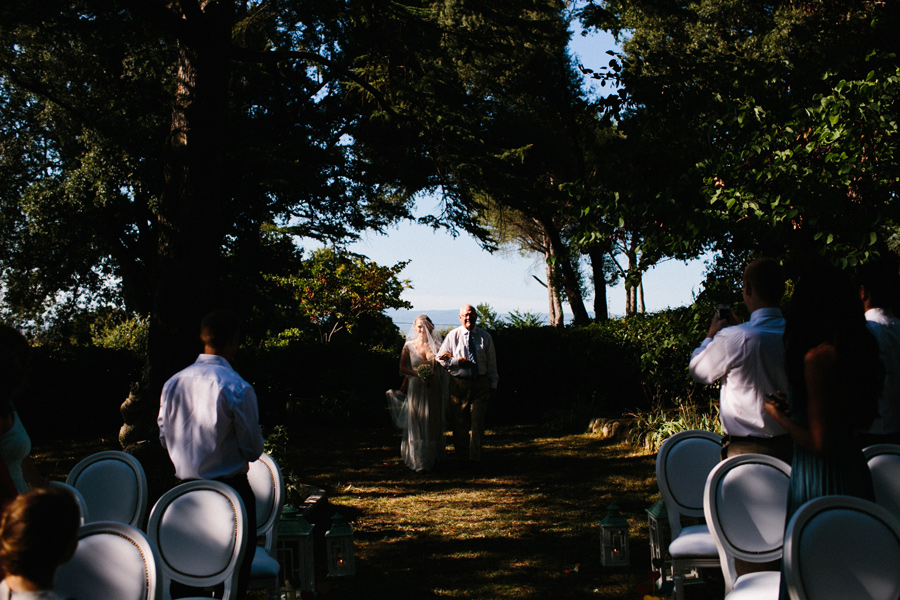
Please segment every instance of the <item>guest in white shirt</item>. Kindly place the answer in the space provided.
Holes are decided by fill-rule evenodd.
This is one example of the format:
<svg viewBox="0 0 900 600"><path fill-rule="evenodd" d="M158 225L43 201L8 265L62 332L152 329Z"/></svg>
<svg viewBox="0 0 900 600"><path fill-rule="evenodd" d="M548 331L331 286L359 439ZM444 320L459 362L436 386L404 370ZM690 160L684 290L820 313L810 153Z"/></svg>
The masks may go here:
<svg viewBox="0 0 900 600"><path fill-rule="evenodd" d="M900 277L896 260L886 258L868 263L857 270L856 278L868 328L877 340L881 360L885 369L885 375L883 391L879 401L878 414L867 432L859 434L860 444L864 447L880 443L900 444L900 321L891 308L900 297Z"/></svg>
<svg viewBox="0 0 900 600"><path fill-rule="evenodd" d="M499 379L497 369L495 348L491 336L476 325L478 314L472 305L463 305L459 317L462 325L448 333L439 350L438 360L450 372L449 391L451 407L454 449L457 455L469 461L470 466L476 467L480 464L487 406L491 397L495 395Z"/></svg>
<svg viewBox="0 0 900 600"><path fill-rule="evenodd" d="M167 381L163 388L158 419L161 443L166 448L174 466L176 475L180 480L213 479L228 484L236 490L244 502L248 524L247 551L240 569L237 598L244 598L252 561L256 527L256 501L247 477L250 462L257 460L263 452L264 443L259 424L257 399L252 386L240 377L231 365L239 344L239 319L234 312L222 310L208 314L202 321L200 338L204 345L204 351L193 364L179 372Z"/></svg>
<svg viewBox="0 0 900 600"><path fill-rule="evenodd" d="M784 275L779 263L770 257L753 260L746 268L743 275L743 300L750 314L749 322L739 324L733 310L728 318L714 316L707 336L692 355L689 367L690 374L697 381L709 384L721 380L719 414L725 435L722 458L747 453L760 453L775 456L790 464L793 445L785 430L764 410L767 394L787 390L783 339L785 324L779 305L784 292Z"/></svg>

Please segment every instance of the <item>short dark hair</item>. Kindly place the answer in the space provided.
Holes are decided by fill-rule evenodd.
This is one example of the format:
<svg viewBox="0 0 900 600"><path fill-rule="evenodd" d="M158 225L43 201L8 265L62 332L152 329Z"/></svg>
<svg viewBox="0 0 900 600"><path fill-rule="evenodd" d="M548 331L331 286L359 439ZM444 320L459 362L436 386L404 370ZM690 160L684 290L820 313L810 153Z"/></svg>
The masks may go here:
<svg viewBox="0 0 900 600"><path fill-rule="evenodd" d="M0 323L0 417L6 418L12 411L12 402L24 396L30 355L30 346L24 335L17 329L5 323Z"/></svg>
<svg viewBox="0 0 900 600"><path fill-rule="evenodd" d="M204 317L201 323L200 334L200 338L203 343L215 349L220 350L237 338L240 330L240 319L235 311L224 309L220 309L212 312Z"/></svg>
<svg viewBox="0 0 900 600"><path fill-rule="evenodd" d="M21 576L31 581L45 582L50 579L58 566L69 559L77 543L77 537L81 519L80 509L73 495L65 490L50 488L39 488L18 496L11 501L0 518L0 565L6 573Z"/></svg>
<svg viewBox="0 0 900 600"><path fill-rule="evenodd" d="M870 298L873 306L884 308L893 307L900 299L900 264L896 256L888 255L867 262L856 268L854 275L854 281L857 286L864 286L866 291Z"/></svg>
<svg viewBox="0 0 900 600"><path fill-rule="evenodd" d="M785 291L785 281L784 272L781 266L775 259L768 257L761 257L750 262L743 273L743 281L750 284L755 295L768 304L779 305Z"/></svg>

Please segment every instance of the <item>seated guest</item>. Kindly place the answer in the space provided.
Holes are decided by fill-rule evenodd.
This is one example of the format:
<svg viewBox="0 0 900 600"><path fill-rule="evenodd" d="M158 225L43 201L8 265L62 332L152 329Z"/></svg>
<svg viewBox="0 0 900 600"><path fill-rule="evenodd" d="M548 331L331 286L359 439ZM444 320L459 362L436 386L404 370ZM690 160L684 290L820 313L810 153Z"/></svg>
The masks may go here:
<svg viewBox="0 0 900 600"><path fill-rule="evenodd" d="M44 488L19 495L10 503L0 518L0 567L6 576L0 584L0 600L65 600L64 596L52 590L54 576L58 566L69 560L73 555L77 546L80 521L80 511L74 497L66 491Z"/></svg>

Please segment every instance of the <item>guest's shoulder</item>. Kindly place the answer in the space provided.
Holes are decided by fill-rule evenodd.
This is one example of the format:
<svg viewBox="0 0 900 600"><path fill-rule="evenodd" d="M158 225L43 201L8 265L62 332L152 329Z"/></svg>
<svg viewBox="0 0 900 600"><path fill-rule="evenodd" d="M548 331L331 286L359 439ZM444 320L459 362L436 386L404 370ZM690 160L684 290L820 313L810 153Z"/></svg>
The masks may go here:
<svg viewBox="0 0 900 600"><path fill-rule="evenodd" d="M807 367L817 369L825 369L833 367L837 360L837 350L834 345L826 342L814 347L807 351L804 357L804 361Z"/></svg>

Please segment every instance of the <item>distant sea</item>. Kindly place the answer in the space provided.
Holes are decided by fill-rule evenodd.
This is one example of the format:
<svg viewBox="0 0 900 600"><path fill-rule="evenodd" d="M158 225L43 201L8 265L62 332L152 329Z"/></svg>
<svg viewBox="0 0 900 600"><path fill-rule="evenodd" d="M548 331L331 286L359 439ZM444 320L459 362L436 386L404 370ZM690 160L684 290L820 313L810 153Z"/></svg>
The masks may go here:
<svg viewBox="0 0 900 600"><path fill-rule="evenodd" d="M459 317L459 309L426 311L418 311L402 309L395 309L393 310L387 310L385 314L389 316L397 327L405 334L409 331L416 316L423 313L428 315L431 319L438 331L455 328L460 325ZM499 317L504 320L508 320L509 313L498 313ZM546 314L542 313L538 313L545 323L549 323Z"/></svg>

